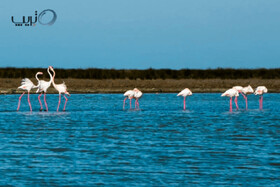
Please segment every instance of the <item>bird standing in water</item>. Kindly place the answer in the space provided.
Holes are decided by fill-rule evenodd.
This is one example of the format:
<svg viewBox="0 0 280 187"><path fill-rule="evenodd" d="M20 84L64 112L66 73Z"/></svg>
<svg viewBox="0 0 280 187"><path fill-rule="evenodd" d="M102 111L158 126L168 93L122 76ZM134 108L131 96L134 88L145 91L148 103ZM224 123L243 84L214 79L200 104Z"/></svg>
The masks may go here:
<svg viewBox="0 0 280 187"><path fill-rule="evenodd" d="M134 91L133 90L129 90L125 92L124 95L125 97L123 103L123 109L125 109L125 103L126 99L129 99L130 101L130 110L131 108L131 101L134 97Z"/></svg>
<svg viewBox="0 0 280 187"><path fill-rule="evenodd" d="M42 112L43 108L42 103L40 99L41 96L44 92L44 101L46 109L47 112L48 110L48 106L46 100L46 94L48 89L51 85L53 78L50 72L50 70L51 66L49 66L47 70L48 73L50 77L50 80L48 82L43 80L38 80L39 84L38 88L36 92L37 93L39 92L40 93L38 97L39 102L41 107L40 109Z"/></svg>
<svg viewBox="0 0 280 187"><path fill-rule="evenodd" d="M268 89L264 86L258 86L255 91L255 95L260 95L259 103L259 107L261 111L263 108L263 94L268 92Z"/></svg>
<svg viewBox="0 0 280 187"><path fill-rule="evenodd" d="M246 111L248 108L248 103L247 99L248 95L254 93L254 92L253 88L249 85L248 86L243 88L241 93L242 93L243 96L245 100L246 104Z"/></svg>
<svg viewBox="0 0 280 187"><path fill-rule="evenodd" d="M64 82L61 84L57 84L54 82L55 76L55 72L52 66L50 66L50 70L53 72L53 76L52 83L54 87L59 93L59 100L57 108L57 112L59 111L59 107L61 102L61 95L62 93L65 99L65 102L63 110L64 112L66 108L66 106L68 99L65 95L66 93L69 97L70 96L69 91L68 93L67 88Z"/></svg>
<svg viewBox="0 0 280 187"><path fill-rule="evenodd" d="M140 109L139 102L140 97L141 98L143 94L139 89L135 88L133 90L134 94L133 98L134 97L136 101L135 102L135 110L138 106L138 109Z"/></svg>
<svg viewBox="0 0 280 187"><path fill-rule="evenodd" d="M230 89L225 92L221 95L222 97L225 96L230 97L230 112L232 112L232 97L238 97L239 96L239 92L235 89L231 88L233 89Z"/></svg>
<svg viewBox="0 0 280 187"><path fill-rule="evenodd" d="M239 94L240 92L243 96L242 92L243 88L242 86L235 86L231 89L234 89L238 91ZM236 96L235 95L235 100L234 100L237 110L239 109L238 102L238 96L240 95Z"/></svg>
<svg viewBox="0 0 280 187"><path fill-rule="evenodd" d="M183 107L185 111L186 109L186 98L187 96L191 96L192 94L191 90L188 88L186 88L180 92L177 96L183 96L184 98L184 107Z"/></svg>
<svg viewBox="0 0 280 187"><path fill-rule="evenodd" d="M17 108L17 112L20 109L21 99L23 95L24 95L27 90L28 94L28 102L30 109L31 113L32 112L32 108L30 100L30 93L31 89L38 88L40 83L39 82L38 75L43 74L42 72L37 72L35 76L38 81L38 85L36 87L30 79L26 78L22 79L21 84L22 85L17 88L23 90L24 90L24 91L20 97L19 98L18 106Z"/></svg>

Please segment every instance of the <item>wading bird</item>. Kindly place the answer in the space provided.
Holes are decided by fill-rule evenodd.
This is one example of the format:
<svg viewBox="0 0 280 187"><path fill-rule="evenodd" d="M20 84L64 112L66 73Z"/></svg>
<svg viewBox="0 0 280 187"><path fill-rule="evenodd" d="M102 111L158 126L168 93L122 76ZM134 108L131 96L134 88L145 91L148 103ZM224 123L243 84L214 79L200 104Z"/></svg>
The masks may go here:
<svg viewBox="0 0 280 187"><path fill-rule="evenodd" d="M133 90L129 90L125 92L124 95L125 97L123 103L123 109L125 109L125 103L126 99L129 99L130 101L130 110L131 108L131 101L134 97L134 91Z"/></svg>
<svg viewBox="0 0 280 187"><path fill-rule="evenodd" d="M68 93L67 88L64 82L61 84L55 84L54 80L55 78L55 72L52 66L50 66L50 70L53 72L52 83L54 87L59 93L59 100L57 108L57 112L59 111L59 107L61 102L61 95L62 93L65 99L65 102L63 110L64 112L65 110L68 99L65 95L66 93L69 97L70 96L69 91Z"/></svg>
<svg viewBox="0 0 280 187"><path fill-rule="evenodd" d="M137 108L140 109L139 104L139 100L142 96L143 94L139 89L135 88L133 89L134 95L134 97L136 101L135 102L135 108L139 107Z"/></svg>
<svg viewBox="0 0 280 187"><path fill-rule="evenodd" d="M21 80L21 86L18 87L18 89L24 90L24 91L20 97L19 98L18 106L17 108L17 112L20 109L21 99L23 95L24 95L27 90L28 93L28 102L30 109L31 113L32 111L32 107L30 101L30 93L31 89L37 88L39 85L39 81L37 87L35 86L31 80L27 78L25 78ZM43 74L42 72L37 72L35 76L38 81L40 80L38 79L38 75Z"/></svg>
<svg viewBox="0 0 280 187"><path fill-rule="evenodd" d="M225 96L230 97L230 112L232 112L232 97L238 97L239 96L239 92L235 89L231 88L233 89L230 89L225 92L221 95L222 97Z"/></svg>
<svg viewBox="0 0 280 187"><path fill-rule="evenodd" d="M184 107L183 107L185 111L186 109L186 98L187 96L191 96L192 94L191 90L188 88L186 88L180 92L177 96L183 96L184 98Z"/></svg>
<svg viewBox="0 0 280 187"><path fill-rule="evenodd" d="M261 111L263 108L263 94L268 92L268 89L264 86L258 86L255 91L255 95L260 95L259 102L259 107Z"/></svg>
<svg viewBox="0 0 280 187"><path fill-rule="evenodd" d="M243 96L243 92L242 94L243 87L241 86L235 86L231 89L234 89L238 91L239 94L240 92ZM236 96L235 97L235 101L234 99L237 110L239 109L238 102L238 96L240 95Z"/></svg>
<svg viewBox="0 0 280 187"><path fill-rule="evenodd" d="M51 85L53 78L50 72L50 67L52 66L49 66L47 70L48 73L50 77L50 80L48 82L43 80L38 80L39 84L38 88L36 92L36 93L40 93L38 97L39 102L41 107L40 109L42 112L43 108L42 103L40 99L41 96L44 92L44 101L46 109L47 112L48 110L48 106L46 100L46 94L48 89Z"/></svg>
<svg viewBox="0 0 280 187"><path fill-rule="evenodd" d="M253 88L249 85L248 86L243 88L241 94L242 92L243 97L244 97L246 104L246 111L248 108L248 104L247 99L248 95L254 93L254 92Z"/></svg>

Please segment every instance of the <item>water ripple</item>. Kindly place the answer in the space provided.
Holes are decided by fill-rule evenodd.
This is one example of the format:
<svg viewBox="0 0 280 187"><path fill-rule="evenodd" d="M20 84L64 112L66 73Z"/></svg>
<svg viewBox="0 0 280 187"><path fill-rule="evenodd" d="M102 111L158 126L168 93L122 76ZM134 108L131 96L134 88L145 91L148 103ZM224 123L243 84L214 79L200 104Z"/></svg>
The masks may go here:
<svg viewBox="0 0 280 187"><path fill-rule="evenodd" d="M19 95L0 95L0 101L6 101L0 104L0 175L0 185L23 186L45 185L50 186L66 185L71 186L93 186L97 185L120 186L192 186L239 185L262 186L267 185L276 186L280 184L279 174L280 170L280 118L279 114L280 94L266 94L264 100L264 110L260 111L258 107L258 98L250 95L249 100L249 110L244 110L245 104L243 100L239 99L240 110L228 112L228 99L220 97L220 94L195 94L187 99L187 111L182 110L182 98L178 98L175 94L144 94L140 101L140 110L130 109L122 110L123 94L96 94L80 95L71 95L66 112L55 112L58 96L48 94L49 112L40 112L36 94L30 96L34 112L30 113L26 98L22 99L21 111L15 112Z"/></svg>

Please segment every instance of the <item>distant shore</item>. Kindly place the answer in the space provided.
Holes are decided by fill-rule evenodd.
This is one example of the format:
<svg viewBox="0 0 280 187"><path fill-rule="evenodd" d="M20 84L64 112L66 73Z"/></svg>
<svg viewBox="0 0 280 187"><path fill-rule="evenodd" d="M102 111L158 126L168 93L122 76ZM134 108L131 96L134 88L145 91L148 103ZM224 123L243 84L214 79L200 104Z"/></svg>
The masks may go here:
<svg viewBox="0 0 280 187"><path fill-rule="evenodd" d="M185 88L189 88L195 93L220 93L232 87L237 85L244 86L251 85L254 89L258 86L263 85L267 87L269 92L280 93L280 79L178 79L166 79L144 80L114 79L101 79L103 80L95 79L55 79L57 84L61 83L64 81L68 87L68 91L73 94L76 93L122 93L129 89L136 87L145 93L175 93L180 91ZM15 94L22 93L22 91L16 89L20 84L21 79L16 79L0 78L0 94ZM48 91L48 93L57 93L52 86ZM35 85L37 83L35 79L31 79ZM37 89L33 89L31 93L35 93Z"/></svg>

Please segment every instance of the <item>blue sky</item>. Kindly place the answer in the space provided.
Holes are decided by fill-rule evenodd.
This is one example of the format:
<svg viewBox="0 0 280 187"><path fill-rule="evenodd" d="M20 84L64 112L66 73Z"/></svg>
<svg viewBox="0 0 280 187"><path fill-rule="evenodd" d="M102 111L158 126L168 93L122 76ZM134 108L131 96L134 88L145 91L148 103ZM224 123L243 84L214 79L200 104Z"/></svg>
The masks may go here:
<svg viewBox="0 0 280 187"><path fill-rule="evenodd" d="M280 62L280 0L274 0L151 0L92 0L72 1L52 0L44 1L0 0L0 30L0 67L46 67L50 65L59 68L109 68L124 69L167 68L177 69L186 68L215 68L220 67L229 68L280 68ZM57 14L58 18L53 26L45 26L38 24L34 27L15 27L11 21L11 16L18 18L34 15L35 9L39 13L45 9L53 9Z"/></svg>

